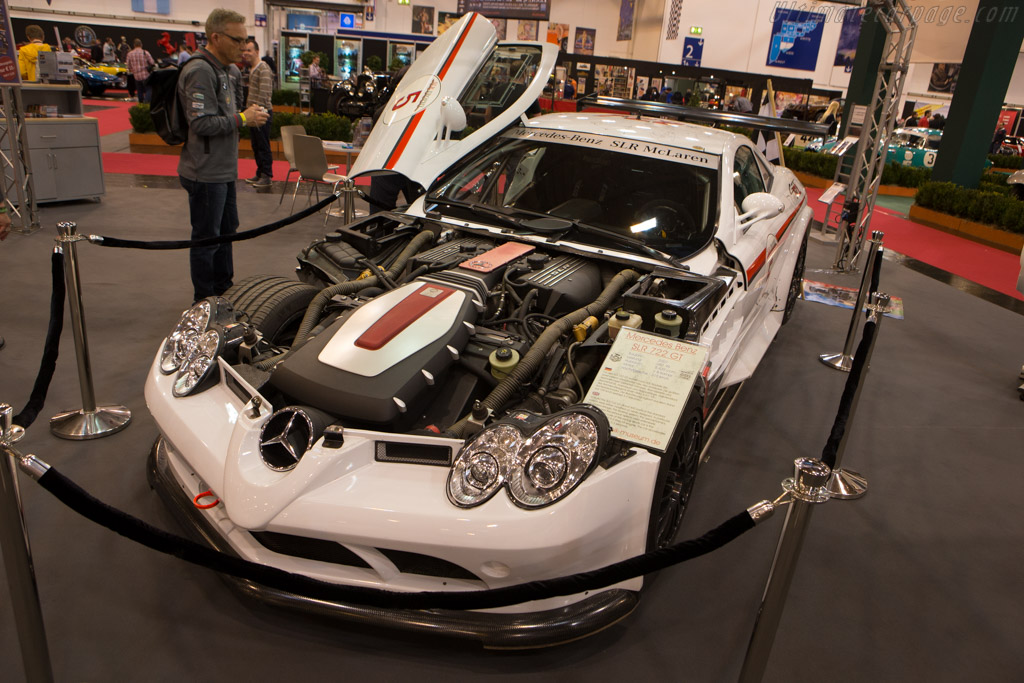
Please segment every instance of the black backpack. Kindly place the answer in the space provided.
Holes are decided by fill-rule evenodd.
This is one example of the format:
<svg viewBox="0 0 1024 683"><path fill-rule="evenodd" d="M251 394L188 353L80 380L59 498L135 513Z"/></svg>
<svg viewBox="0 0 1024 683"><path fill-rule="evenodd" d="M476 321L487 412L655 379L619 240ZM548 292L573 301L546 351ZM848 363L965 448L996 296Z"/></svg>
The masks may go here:
<svg viewBox="0 0 1024 683"><path fill-rule="evenodd" d="M156 132L166 144L175 145L184 143L188 136L188 125L186 115L177 95L177 85L181 72L194 60L211 63L200 51L196 51L183 67L170 66L153 71L146 80L151 89L150 112Z"/></svg>

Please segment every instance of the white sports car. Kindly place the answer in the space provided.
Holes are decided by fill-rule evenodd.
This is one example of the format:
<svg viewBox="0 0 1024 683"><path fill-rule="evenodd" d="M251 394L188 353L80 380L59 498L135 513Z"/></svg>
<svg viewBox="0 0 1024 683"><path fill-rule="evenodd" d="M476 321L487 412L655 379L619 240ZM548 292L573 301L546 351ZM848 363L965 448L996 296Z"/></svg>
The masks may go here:
<svg viewBox="0 0 1024 683"><path fill-rule="evenodd" d="M803 188L790 171L768 163L745 137L703 126L626 114L590 113L521 117L546 84L558 48L540 43L497 43L491 23L474 13L462 19L413 64L366 143L352 174L397 171L428 188L407 210L374 214L327 234L299 254L299 280L256 276L188 310L156 354L144 395L161 432L150 458L150 478L160 493L208 543L245 559L337 584L403 591L470 591L556 577L598 568L672 543L693 486L703 446L729 391L751 375L797 300L811 215ZM620 620L635 607L642 577L597 591L480 611L385 610L325 601L239 581L237 587L271 602L361 621L472 638L497 647L537 646L580 637Z"/></svg>

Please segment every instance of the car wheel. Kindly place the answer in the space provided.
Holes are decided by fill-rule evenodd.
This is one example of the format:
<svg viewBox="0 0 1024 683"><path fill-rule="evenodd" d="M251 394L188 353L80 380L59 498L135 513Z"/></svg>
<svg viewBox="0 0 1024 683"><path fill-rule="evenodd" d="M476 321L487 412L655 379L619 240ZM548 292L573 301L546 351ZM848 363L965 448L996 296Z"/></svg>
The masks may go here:
<svg viewBox="0 0 1024 683"><path fill-rule="evenodd" d="M806 256L809 234L809 230L804 236L800 250L798 254L787 296L782 323L783 324L787 323L791 317L795 308L796 301L800 297L802 289L802 283L805 270Z"/></svg>
<svg viewBox="0 0 1024 683"><path fill-rule="evenodd" d="M327 109L328 112L341 116L343 115L341 111L341 103L346 93L342 92L332 92L328 98Z"/></svg>
<svg viewBox="0 0 1024 683"><path fill-rule="evenodd" d="M653 519L653 533L649 539L649 546L653 549L665 548L673 543L688 505L696 478L702 446L703 426L700 408L690 412L684 424L677 448L673 452L663 475L658 478L661 482L655 501L656 513Z"/></svg>
<svg viewBox="0 0 1024 683"><path fill-rule="evenodd" d="M83 79L79 77L76 78L76 84L80 92L83 96L88 94L88 87Z"/></svg>
<svg viewBox="0 0 1024 683"><path fill-rule="evenodd" d="M307 307L319 290L307 284L277 276L260 275L246 278L226 291L223 296L233 303L235 309L245 313L251 323L255 325L271 343L279 345L289 345L295 336Z"/></svg>

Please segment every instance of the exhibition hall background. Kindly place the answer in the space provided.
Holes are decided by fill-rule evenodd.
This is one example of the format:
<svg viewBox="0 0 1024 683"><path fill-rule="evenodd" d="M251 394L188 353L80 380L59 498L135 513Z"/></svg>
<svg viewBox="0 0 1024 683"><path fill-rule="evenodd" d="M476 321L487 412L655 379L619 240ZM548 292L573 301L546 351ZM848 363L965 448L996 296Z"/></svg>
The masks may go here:
<svg viewBox="0 0 1024 683"><path fill-rule="evenodd" d="M593 53L598 56L682 65L687 39L693 40L690 27L699 27L701 44L700 67L812 80L816 89L833 90L846 88L850 77L844 66L835 66L845 12L850 3L826 2L783 2L779 0L686 0L680 3L676 39L666 38L673 31L672 0L634 0L632 40L617 40L622 0L550 0L550 18L538 22L539 39L544 40L549 22L568 26L568 53L574 53L576 28L593 29ZM247 0L169 0L151 5L167 9L167 14L134 12L132 0L14 0L10 5L12 17L47 22L66 22L90 25L100 36L118 36L136 29L151 37L153 50L160 31L179 33L202 30L202 23L214 4L237 10L250 19L250 29L263 47L280 38L289 11L329 10L347 12L370 10L364 17L362 33L423 40L429 36L413 34L413 9L420 5L433 8L434 34L439 14L458 12L458 0L413 0L405 6L394 0L377 0L365 3ZM951 95L928 89L934 64L960 64L979 0L954 3L943 0L909 0L908 5L919 11L920 25L904 98L913 101L947 102ZM826 15L812 69L771 67L767 63L773 31L773 16L777 8L804 10ZM1011 104L1024 103L1024 53L1018 52L1016 67L1004 100ZM517 38L520 20L508 18L506 34L511 39ZM254 26L256 15L267 16L266 26Z"/></svg>

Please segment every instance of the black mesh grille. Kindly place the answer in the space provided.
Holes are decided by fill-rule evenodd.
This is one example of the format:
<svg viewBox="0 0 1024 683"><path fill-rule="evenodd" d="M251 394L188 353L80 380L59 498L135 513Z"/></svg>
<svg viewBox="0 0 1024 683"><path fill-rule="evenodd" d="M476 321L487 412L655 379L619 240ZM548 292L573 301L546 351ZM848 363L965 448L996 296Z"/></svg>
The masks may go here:
<svg viewBox="0 0 1024 683"><path fill-rule="evenodd" d="M380 462L388 462L446 466L451 465L452 449L448 446L443 446L427 444L418 444L378 441L375 444L375 459Z"/></svg>
<svg viewBox="0 0 1024 683"><path fill-rule="evenodd" d="M339 543L325 540L272 532L249 532L259 543L268 549L279 554L352 567L372 569L370 565L358 555ZM459 566L448 561L417 553L377 548L377 550L396 566L399 572L433 577L479 581L479 577Z"/></svg>
<svg viewBox="0 0 1024 683"><path fill-rule="evenodd" d="M403 573L422 575L442 578L461 579L479 581L478 577L460 566L441 559L417 553L379 548L378 550L386 557Z"/></svg>
<svg viewBox="0 0 1024 683"><path fill-rule="evenodd" d="M252 536L263 546L276 553L313 560L348 566L364 568L372 568L363 559L341 544L331 541L290 535L273 532L251 532Z"/></svg>

